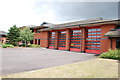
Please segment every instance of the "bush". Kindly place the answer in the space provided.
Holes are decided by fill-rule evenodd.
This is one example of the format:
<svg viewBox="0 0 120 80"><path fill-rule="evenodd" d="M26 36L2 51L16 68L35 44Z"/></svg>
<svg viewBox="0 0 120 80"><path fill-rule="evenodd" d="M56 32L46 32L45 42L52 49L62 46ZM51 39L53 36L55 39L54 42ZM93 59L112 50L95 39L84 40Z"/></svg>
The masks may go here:
<svg viewBox="0 0 120 80"><path fill-rule="evenodd" d="M0 47L2 47L2 45L4 44L0 43Z"/></svg>
<svg viewBox="0 0 120 80"><path fill-rule="evenodd" d="M9 46L6 45L2 45L3 48L7 48Z"/></svg>
<svg viewBox="0 0 120 80"><path fill-rule="evenodd" d="M109 51L104 53L99 56L101 58L102 58L115 59L120 60L120 49L111 50L111 48Z"/></svg>
<svg viewBox="0 0 120 80"><path fill-rule="evenodd" d="M14 42L13 44L12 42L12 45L17 46L19 45L18 42Z"/></svg>
<svg viewBox="0 0 120 80"><path fill-rule="evenodd" d="M27 47L40 47L40 45L30 44L31 45L27 45Z"/></svg>
<svg viewBox="0 0 120 80"><path fill-rule="evenodd" d="M14 48L14 46L10 44L6 44L1 46L4 48L8 48L6 47Z"/></svg>
<svg viewBox="0 0 120 80"><path fill-rule="evenodd" d="M12 45L7 45L9 46L7 47L14 48L14 46Z"/></svg>
<svg viewBox="0 0 120 80"><path fill-rule="evenodd" d="M18 42L13 42L7 41L6 44L10 44L14 46L18 46L19 45Z"/></svg>
<svg viewBox="0 0 120 80"><path fill-rule="evenodd" d="M25 47L25 44L21 44L21 45L18 46L20 47Z"/></svg>

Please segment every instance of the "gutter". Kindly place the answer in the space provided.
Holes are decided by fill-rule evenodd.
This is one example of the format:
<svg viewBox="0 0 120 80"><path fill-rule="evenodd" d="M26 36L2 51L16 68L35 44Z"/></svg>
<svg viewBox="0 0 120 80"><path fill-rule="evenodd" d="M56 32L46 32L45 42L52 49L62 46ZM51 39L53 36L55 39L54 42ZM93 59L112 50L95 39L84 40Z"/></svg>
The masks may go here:
<svg viewBox="0 0 120 80"><path fill-rule="evenodd" d="M88 25L95 24L99 24L104 23L102 24L107 23L105 24L110 23L115 23L117 21L118 21L117 24L118 22L118 25L120 20L110 20L112 21L103 21L105 22L102 21L98 22L94 22L81 24L77 24L69 25L62 27L61 26L53 28L55 30L62 28L63 29L64 28L68 28L74 26L82 26L80 27L84 26L83 27ZM40 30L43 31L49 31L47 30Z"/></svg>
<svg viewBox="0 0 120 80"><path fill-rule="evenodd" d="M112 20L108 21L101 21L95 22L91 22L80 24L76 24L64 26L64 27L77 26L81 25L82 28L83 25L87 25L100 23L107 23L108 22L109 23L117 21L119 22L120 20ZM119 23L118 22L118 24L119 24ZM56 28L57 28L57 27L56 26Z"/></svg>

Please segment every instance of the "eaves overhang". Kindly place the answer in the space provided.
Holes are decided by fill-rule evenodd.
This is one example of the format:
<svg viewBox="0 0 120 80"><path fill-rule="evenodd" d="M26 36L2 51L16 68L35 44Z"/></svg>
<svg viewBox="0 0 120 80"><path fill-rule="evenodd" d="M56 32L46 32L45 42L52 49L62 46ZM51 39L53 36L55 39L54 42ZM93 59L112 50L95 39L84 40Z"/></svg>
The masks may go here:
<svg viewBox="0 0 120 80"><path fill-rule="evenodd" d="M111 24L120 25L120 20L110 20L106 21L101 21L97 22L99 21L86 23L81 24L83 23L79 24L66 25L58 26L60 25L56 26L56 25L51 28L42 29L39 31L47 31L56 30L67 29L74 28L87 27L100 26L100 25Z"/></svg>

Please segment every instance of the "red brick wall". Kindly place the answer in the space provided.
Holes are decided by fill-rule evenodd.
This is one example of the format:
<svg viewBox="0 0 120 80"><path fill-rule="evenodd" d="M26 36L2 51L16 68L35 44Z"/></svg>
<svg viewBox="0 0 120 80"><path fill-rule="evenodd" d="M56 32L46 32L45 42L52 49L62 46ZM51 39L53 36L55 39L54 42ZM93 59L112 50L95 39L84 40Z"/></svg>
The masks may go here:
<svg viewBox="0 0 120 80"><path fill-rule="evenodd" d="M6 44L5 43L7 39L7 37L1 37L0 39L0 43Z"/></svg>
<svg viewBox="0 0 120 80"><path fill-rule="evenodd" d="M101 36L102 40L101 41L101 53L107 51L111 48L110 45L110 39L108 37L104 36L105 34L106 33L112 29L116 28L115 27L115 25L102 25L101 28L102 33ZM116 40L114 43L113 41L113 47L117 47L115 45ZM102 39L105 38L107 39Z"/></svg>
<svg viewBox="0 0 120 80"><path fill-rule="evenodd" d="M70 30L68 29L65 31L67 32L66 35L66 50L69 50L70 48Z"/></svg>
<svg viewBox="0 0 120 80"><path fill-rule="evenodd" d="M59 48L58 47L58 31L55 31L55 49Z"/></svg>
<svg viewBox="0 0 120 80"><path fill-rule="evenodd" d="M34 37L33 44L35 44L35 39L39 39L40 39L40 46L43 47L48 47L48 32L44 32L36 33L36 29L34 29ZM37 40L37 44L38 44L38 40Z"/></svg>
<svg viewBox="0 0 120 80"><path fill-rule="evenodd" d="M101 53L107 51L109 48L110 50L110 39L108 37L104 36L105 34L106 33L112 29L116 28L115 27L115 25L111 24L107 25L102 25L101 28L101 39L102 37L101 44ZM40 43L42 48L43 47L48 47L48 41L49 37L48 32L50 31L44 31L40 33L35 33L34 36L34 38L37 38L41 40ZM82 43L81 50L83 53L85 50L85 42L86 32L86 28L82 28L82 39L83 39L81 43ZM66 38L66 50L69 50L70 48L70 29L65 30L67 31ZM55 33L55 47L57 50L58 46L58 30L56 30ZM112 49L115 49L116 47L116 39L112 39ZM36 31L35 29L34 31Z"/></svg>
<svg viewBox="0 0 120 80"><path fill-rule="evenodd" d="M48 32L42 32L41 35L41 42L40 40L41 47L48 47Z"/></svg>
<svg viewBox="0 0 120 80"><path fill-rule="evenodd" d="M35 44L35 39L40 39L42 38L42 35L41 37L42 33L34 33L34 37L33 44ZM38 40L37 41L36 43L38 44Z"/></svg>
<svg viewBox="0 0 120 80"><path fill-rule="evenodd" d="M114 37L112 40L112 49L115 49L116 47L116 39Z"/></svg>
<svg viewBox="0 0 120 80"><path fill-rule="evenodd" d="M86 28L82 28L82 35L81 48L81 52L85 52L85 47L86 39L85 41L86 37Z"/></svg>
<svg viewBox="0 0 120 80"><path fill-rule="evenodd" d="M41 34L42 36L42 32L40 33L34 33L34 38L42 38Z"/></svg>

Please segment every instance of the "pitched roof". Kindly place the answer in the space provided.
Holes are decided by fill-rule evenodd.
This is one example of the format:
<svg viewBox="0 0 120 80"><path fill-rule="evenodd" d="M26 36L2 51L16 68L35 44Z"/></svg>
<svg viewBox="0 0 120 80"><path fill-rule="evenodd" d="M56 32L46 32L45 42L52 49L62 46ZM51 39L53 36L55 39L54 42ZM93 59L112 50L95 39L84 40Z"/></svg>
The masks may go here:
<svg viewBox="0 0 120 80"><path fill-rule="evenodd" d="M95 22L104 21L104 19L99 17L100 18L89 19L78 21L71 22L60 24L53 25L59 27L66 26L70 26L83 24L91 23Z"/></svg>
<svg viewBox="0 0 120 80"><path fill-rule="evenodd" d="M19 27L21 29L27 27L32 28L30 29L36 28L34 29L39 28L48 28L50 26L46 25L45 21L44 24L43 22L40 26L30 25Z"/></svg>
<svg viewBox="0 0 120 80"><path fill-rule="evenodd" d="M118 21L120 21L120 20L109 20L101 18L96 18L94 19L90 19L78 21L71 22L60 24L54 24L52 27L44 29L40 30L43 31L54 29L59 29L62 28L60 29L67 28L71 28L71 26L82 26L80 27L85 26L96 25L101 24L112 23L119 24Z"/></svg>
<svg viewBox="0 0 120 80"><path fill-rule="evenodd" d="M7 32L0 30L0 35L7 35Z"/></svg>
<svg viewBox="0 0 120 80"><path fill-rule="evenodd" d="M118 30L111 30L105 34L105 36L114 37L120 37L120 29L116 29Z"/></svg>
<svg viewBox="0 0 120 80"><path fill-rule="evenodd" d="M39 26L45 26L50 27L54 26L54 24L46 22L44 22Z"/></svg>
<svg viewBox="0 0 120 80"><path fill-rule="evenodd" d="M31 28L36 26L34 25L29 25L20 27L18 28L30 27Z"/></svg>

